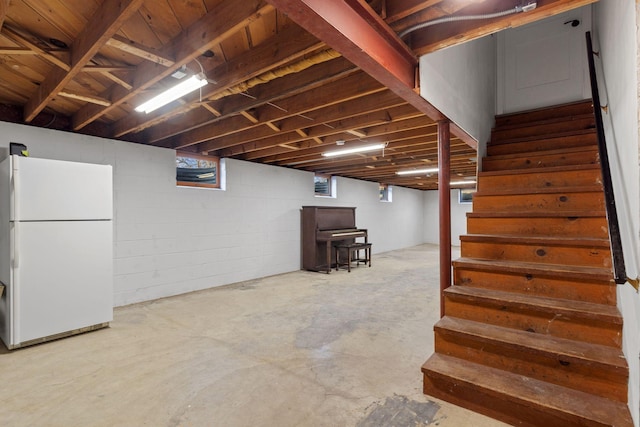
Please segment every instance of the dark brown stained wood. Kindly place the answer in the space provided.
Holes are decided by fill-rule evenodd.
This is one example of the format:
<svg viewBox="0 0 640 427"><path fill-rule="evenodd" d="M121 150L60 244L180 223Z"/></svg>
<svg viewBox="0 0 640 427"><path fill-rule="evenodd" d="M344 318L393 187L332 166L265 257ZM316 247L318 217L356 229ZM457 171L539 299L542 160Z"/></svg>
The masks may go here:
<svg viewBox="0 0 640 427"><path fill-rule="evenodd" d="M422 366L425 393L514 425L533 427L545 426L554 427L611 426L622 427L631 427L633 423L626 404L592 395L494 368L484 366L465 360L443 355L435 354Z"/></svg>
<svg viewBox="0 0 640 427"><path fill-rule="evenodd" d="M546 237L530 238L514 236L475 235L467 235L459 237L463 243L461 253L462 257L531 262L560 265L585 266L611 268L611 254L608 240L602 239L587 239L579 241L564 243L562 238L555 237L551 238Z"/></svg>
<svg viewBox="0 0 640 427"><path fill-rule="evenodd" d="M608 346L595 345L496 326L446 316L435 325L435 348L438 353L463 359L483 365L578 390L590 390L594 395L626 403L627 399L628 367L621 350Z"/></svg>
<svg viewBox="0 0 640 427"><path fill-rule="evenodd" d="M55 68L47 77L24 107L25 122L30 122L46 106L49 99L63 89L98 51L119 29L125 21L133 15L144 1L142 0L105 0L94 17L71 46L71 57L69 70Z"/></svg>
<svg viewBox="0 0 640 427"><path fill-rule="evenodd" d="M595 120L592 113L579 116L566 118L562 117L543 121L532 122L527 125L516 125L512 127L493 128L491 139L493 144L505 141L510 141L518 139L543 135L556 134L564 132L573 132L583 130L590 130L595 128Z"/></svg>
<svg viewBox="0 0 640 427"><path fill-rule="evenodd" d="M570 165L599 164L599 156L597 147L587 148L577 147L571 148L545 151L531 153L527 156L515 155L492 156L482 161L484 171L507 170L511 170L525 168L539 168Z"/></svg>
<svg viewBox="0 0 640 427"><path fill-rule="evenodd" d="M622 337L622 319L616 307L608 305L536 296L464 286L454 285L445 291L446 304L445 315L525 331L529 331L540 334L548 334L556 337L608 346L620 346Z"/></svg>
<svg viewBox="0 0 640 427"><path fill-rule="evenodd" d="M547 212L580 211L580 210L595 211L604 213L604 196L600 187L594 189L575 190L564 188L556 189L552 192L536 191L529 194L503 192L499 194L492 194L482 193L474 195L474 212L489 212L498 210L504 212L512 211L517 212L527 211L532 212L540 211Z"/></svg>
<svg viewBox="0 0 640 427"><path fill-rule="evenodd" d="M512 213L499 215L494 213L487 214L475 213L467 213L467 232L471 234L496 234L536 236L555 235L555 236L601 238L609 238L604 213L593 216L588 216L583 212L564 213L561 217L544 213L537 216L529 215L519 215Z"/></svg>
<svg viewBox="0 0 640 427"><path fill-rule="evenodd" d="M550 108L548 107L535 109L519 112L497 115L495 119L495 128L503 128L507 127L552 119L556 119L562 117L567 117L580 116L586 114L593 114L593 104L591 99L555 106Z"/></svg>
<svg viewBox="0 0 640 427"><path fill-rule="evenodd" d="M622 318L617 308L617 291L612 269L612 258L604 205L604 194L598 156L593 156L592 129L584 130L585 117L590 120L590 113L583 109L591 103L584 102L503 117L493 132L492 151L482 160L486 171L479 174L478 192L474 195L473 211L467 214L467 235L461 236L461 258L454 261L454 285L445 291L445 317L435 327L435 353L423 364L424 392L516 425L629 425L629 413L627 409L628 368L622 352L621 334ZM597 415L582 409L598 404L616 411L616 420L607 411Z"/></svg>
<svg viewBox="0 0 640 427"><path fill-rule="evenodd" d="M587 129L587 130L558 133L550 135L546 135L542 138L538 136L521 138L507 141L496 141L487 145L487 154L490 156L505 154L509 154L533 152L552 150L560 146L566 148L596 146L596 134L594 129Z"/></svg>
<svg viewBox="0 0 640 427"><path fill-rule="evenodd" d="M616 305L616 289L610 269L589 267L562 266L558 265L551 266L540 263L532 263L464 258L460 258L453 261L454 271L454 282L461 285L550 297L612 305Z"/></svg>
<svg viewBox="0 0 640 427"><path fill-rule="evenodd" d="M495 193L517 191L521 192L528 191L536 192L542 190L553 190L559 188L565 188L571 185L579 187L588 188L596 186L602 189L602 183L600 167L596 164L584 165L555 167L545 168L544 171L531 169L504 171L484 171L478 173L479 181L478 192L491 192Z"/></svg>

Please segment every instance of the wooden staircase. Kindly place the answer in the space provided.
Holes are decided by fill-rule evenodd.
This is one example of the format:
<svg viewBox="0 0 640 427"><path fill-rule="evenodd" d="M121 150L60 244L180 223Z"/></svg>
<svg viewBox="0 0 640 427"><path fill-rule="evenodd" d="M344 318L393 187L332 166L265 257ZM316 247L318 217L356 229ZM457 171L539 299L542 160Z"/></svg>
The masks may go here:
<svg viewBox="0 0 640 427"><path fill-rule="evenodd" d="M422 366L425 393L517 426L633 426L627 404L628 368L621 349L622 319L617 309L600 168L591 102L581 102L551 108L497 117L473 203L473 212L468 214L468 235L461 237L461 258L454 261L454 285L445 291L445 315L435 326L435 352Z"/></svg>

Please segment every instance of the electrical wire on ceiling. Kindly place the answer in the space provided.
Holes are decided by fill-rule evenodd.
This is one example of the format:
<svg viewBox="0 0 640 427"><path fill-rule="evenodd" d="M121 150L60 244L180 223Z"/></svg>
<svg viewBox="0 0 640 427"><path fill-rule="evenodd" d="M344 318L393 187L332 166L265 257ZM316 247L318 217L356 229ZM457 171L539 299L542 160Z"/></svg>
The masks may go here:
<svg viewBox="0 0 640 427"><path fill-rule="evenodd" d="M525 5L519 5L514 7L514 8L499 12L484 14L472 15L450 16L439 18L414 25L405 29L399 33L399 37L403 37L414 31L438 24L458 21L477 20L490 19L509 15L517 13L527 12L536 8L537 4L536 1Z"/></svg>

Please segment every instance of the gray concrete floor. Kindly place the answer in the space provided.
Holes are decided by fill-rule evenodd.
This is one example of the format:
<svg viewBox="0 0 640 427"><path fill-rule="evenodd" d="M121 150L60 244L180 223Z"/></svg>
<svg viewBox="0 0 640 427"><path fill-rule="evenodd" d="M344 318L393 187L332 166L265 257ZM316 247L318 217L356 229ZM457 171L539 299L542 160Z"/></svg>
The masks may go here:
<svg viewBox="0 0 640 427"><path fill-rule="evenodd" d="M382 426L501 426L505 425L422 394L421 365L433 351L433 325L439 317L438 284L438 247L429 245L374 255L373 266L326 274L301 271L116 309L110 328L10 352L0 350L0 426L354 426L359 427Z"/></svg>

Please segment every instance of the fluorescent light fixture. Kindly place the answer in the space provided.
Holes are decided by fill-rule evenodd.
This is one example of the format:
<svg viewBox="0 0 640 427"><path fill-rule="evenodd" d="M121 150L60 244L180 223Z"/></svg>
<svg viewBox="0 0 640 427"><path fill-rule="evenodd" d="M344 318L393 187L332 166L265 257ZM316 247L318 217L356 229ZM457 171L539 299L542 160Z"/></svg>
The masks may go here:
<svg viewBox="0 0 640 427"><path fill-rule="evenodd" d="M135 108L135 111L149 113L183 96L204 86L208 83L205 77L201 75L194 75L188 79L170 88L153 98Z"/></svg>
<svg viewBox="0 0 640 427"><path fill-rule="evenodd" d="M478 182L475 180L462 180L460 181L454 181L450 182L450 185L464 185L471 184L475 184Z"/></svg>
<svg viewBox="0 0 640 427"><path fill-rule="evenodd" d="M426 169L417 169L409 170L397 171L396 174L399 175L406 175L423 174L436 173L440 169L436 168L428 168Z"/></svg>
<svg viewBox="0 0 640 427"><path fill-rule="evenodd" d="M344 155L365 152L379 150L384 149L386 144L373 144L375 145L370 145L357 147L353 148L336 150L322 153L322 156L327 157L331 157Z"/></svg>

